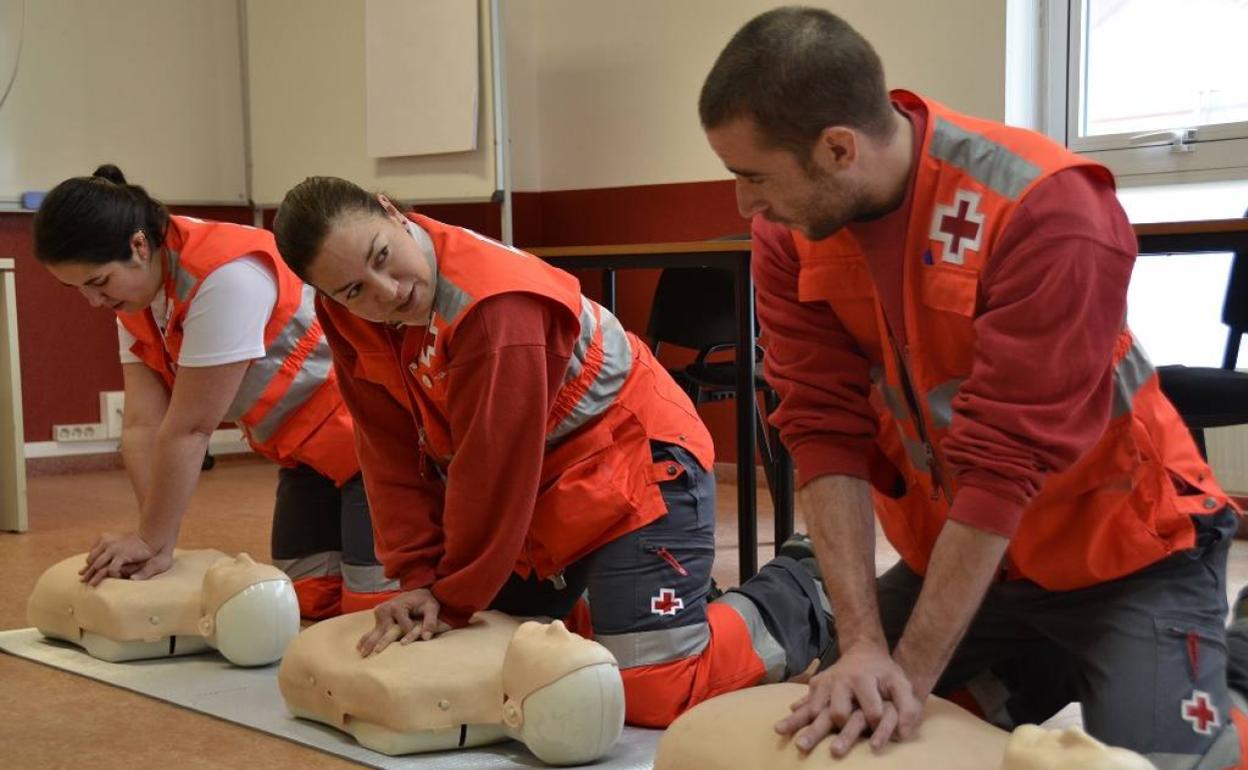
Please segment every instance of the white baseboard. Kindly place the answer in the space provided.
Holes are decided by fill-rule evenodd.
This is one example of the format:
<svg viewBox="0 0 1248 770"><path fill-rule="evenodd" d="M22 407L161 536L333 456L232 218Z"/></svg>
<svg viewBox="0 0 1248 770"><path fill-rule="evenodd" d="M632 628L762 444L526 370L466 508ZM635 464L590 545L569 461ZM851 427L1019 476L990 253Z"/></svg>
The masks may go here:
<svg viewBox="0 0 1248 770"><path fill-rule="evenodd" d="M120 449L120 442L116 439L98 441L72 442L43 441L39 442L25 442L24 449L26 458L30 459L118 453ZM214 455L223 455L245 453L252 451L239 430L235 428L215 430L210 440L209 451Z"/></svg>

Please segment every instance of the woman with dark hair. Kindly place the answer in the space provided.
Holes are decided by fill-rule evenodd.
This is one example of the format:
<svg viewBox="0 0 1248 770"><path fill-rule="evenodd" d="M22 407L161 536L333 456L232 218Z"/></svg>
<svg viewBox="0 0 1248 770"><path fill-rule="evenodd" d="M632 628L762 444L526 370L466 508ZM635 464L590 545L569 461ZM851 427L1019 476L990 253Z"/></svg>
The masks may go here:
<svg viewBox="0 0 1248 770"><path fill-rule="evenodd" d="M343 404L312 302L313 293L279 259L272 235L261 229L171 215L140 186L128 184L117 167L105 164L90 177L71 178L57 185L45 199L34 221L36 257L60 282L78 289L93 307L106 306L117 314L125 392L122 453L140 508L139 527L131 533L101 535L90 550L81 578L93 586L107 577L147 578L169 569L183 516L196 483L211 433L223 421L235 421L254 450L280 464L272 538L273 560L293 578L304 617L318 618L371 606L389 596L390 588L373 553L369 515L354 449L352 419Z"/></svg>
<svg viewBox="0 0 1248 770"><path fill-rule="evenodd" d="M374 609L375 626L358 644L365 656L394 641L412 642L467 623L474 611L490 607L514 614L563 617L586 592L594 638L613 652L622 670L629 723L663 727L685 709L718 693L801 673L829 641L818 585L804 565L785 555L768 564L745 585L712 602L710 574L714 555L715 501L712 441L689 399L649 350L606 309L582 295L576 278L518 250L422 216L401 214L389 200L339 178L310 178L287 193L274 224L280 250L289 267L318 289L317 310L330 345L344 398L356 421L358 450L375 524L379 558L404 592Z"/></svg>

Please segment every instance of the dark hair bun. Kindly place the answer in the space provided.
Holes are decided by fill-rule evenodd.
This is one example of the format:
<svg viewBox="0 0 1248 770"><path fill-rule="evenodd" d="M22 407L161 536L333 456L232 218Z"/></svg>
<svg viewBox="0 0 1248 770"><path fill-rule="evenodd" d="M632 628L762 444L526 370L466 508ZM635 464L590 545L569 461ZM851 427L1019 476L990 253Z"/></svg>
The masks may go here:
<svg viewBox="0 0 1248 770"><path fill-rule="evenodd" d="M121 170L116 166L112 164L102 164L92 174L93 177L102 178L119 185L123 185L127 184L125 177Z"/></svg>

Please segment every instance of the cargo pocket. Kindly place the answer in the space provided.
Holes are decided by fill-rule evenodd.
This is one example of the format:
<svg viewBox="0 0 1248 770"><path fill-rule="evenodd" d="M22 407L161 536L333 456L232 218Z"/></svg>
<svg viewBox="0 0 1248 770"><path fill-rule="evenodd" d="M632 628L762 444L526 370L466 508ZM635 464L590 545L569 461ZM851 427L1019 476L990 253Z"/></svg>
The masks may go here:
<svg viewBox="0 0 1248 770"><path fill-rule="evenodd" d="M1224 630L1217 624L1184 613L1158 614L1154 619L1156 642L1156 657L1153 752L1203 755L1230 718L1230 701L1226 683L1227 649Z"/></svg>

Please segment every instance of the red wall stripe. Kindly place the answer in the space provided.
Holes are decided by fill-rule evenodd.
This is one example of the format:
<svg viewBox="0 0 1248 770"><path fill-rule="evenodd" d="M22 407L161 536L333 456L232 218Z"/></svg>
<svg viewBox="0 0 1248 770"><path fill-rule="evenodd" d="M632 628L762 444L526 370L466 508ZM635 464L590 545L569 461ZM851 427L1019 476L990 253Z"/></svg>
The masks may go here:
<svg viewBox="0 0 1248 770"><path fill-rule="evenodd" d="M122 387L111 312L91 309L76 292L57 283L32 257L31 214L0 214L0 256L16 257L25 434L27 441L50 441L53 423L91 422L98 419L98 392ZM719 181L513 194L513 233L519 246L555 246L700 240L747 232L749 223L737 214L732 181ZM620 271L617 281L617 312L625 326L643 338L658 270ZM501 206L495 203L421 205L420 213L498 238ZM719 461L735 461L734 413L731 401L704 405L701 412L714 434ZM251 224L252 216L247 207L181 207L176 212L207 218ZM667 366L682 366L692 358L692 352L664 348L661 358ZM600 297L598 271L577 271L589 296ZM271 224L272 210L265 211L265 224Z"/></svg>

